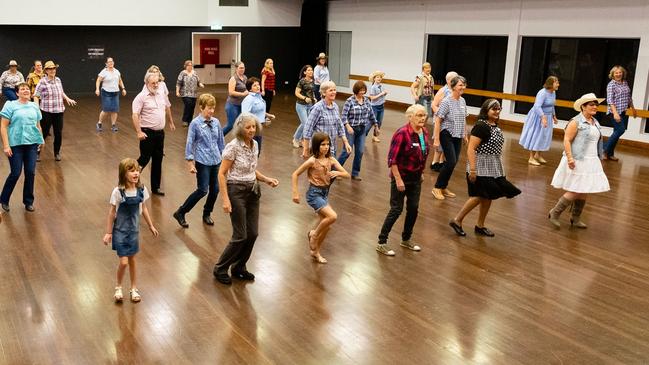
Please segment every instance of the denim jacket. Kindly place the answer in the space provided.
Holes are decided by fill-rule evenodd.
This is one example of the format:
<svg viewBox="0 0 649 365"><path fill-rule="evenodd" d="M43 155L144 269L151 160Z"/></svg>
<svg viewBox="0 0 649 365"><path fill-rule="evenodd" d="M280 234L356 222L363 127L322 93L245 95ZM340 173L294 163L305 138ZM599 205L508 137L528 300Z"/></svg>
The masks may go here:
<svg viewBox="0 0 649 365"><path fill-rule="evenodd" d="M572 119L577 122L577 133L575 137L571 143L571 147L572 155L575 160L582 160L585 154L587 147L587 139L589 132L590 125L585 118L582 113L580 113ZM598 157L601 159L603 155L603 142L601 134L601 129L600 125L597 120L593 117L594 124L597 128L600 133L600 137L599 139L597 148L598 152Z"/></svg>

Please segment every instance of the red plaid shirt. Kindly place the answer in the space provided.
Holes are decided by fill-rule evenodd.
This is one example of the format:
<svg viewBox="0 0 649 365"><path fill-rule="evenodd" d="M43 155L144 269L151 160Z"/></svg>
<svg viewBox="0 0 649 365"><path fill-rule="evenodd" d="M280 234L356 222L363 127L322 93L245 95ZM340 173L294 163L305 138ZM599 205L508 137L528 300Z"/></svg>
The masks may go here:
<svg viewBox="0 0 649 365"><path fill-rule="evenodd" d="M388 156L388 168L396 164L400 174L405 181L408 177L415 178L420 178L421 174L425 168L426 160L430 149L428 141L429 139L429 134L426 128L421 129L424 136L425 150L421 148L419 135L413 129L409 123L396 130L392 138ZM389 175L393 178L391 170Z"/></svg>
<svg viewBox="0 0 649 365"><path fill-rule="evenodd" d="M51 113L62 113L65 109L63 97L64 93L61 81L57 76L54 80L50 80L49 77L45 76L39 82L35 90L35 96L40 99L40 110Z"/></svg>
<svg viewBox="0 0 649 365"><path fill-rule="evenodd" d="M264 85L264 91L267 90L275 90L275 74L265 69L262 70L262 75L266 75L266 77L263 87Z"/></svg>

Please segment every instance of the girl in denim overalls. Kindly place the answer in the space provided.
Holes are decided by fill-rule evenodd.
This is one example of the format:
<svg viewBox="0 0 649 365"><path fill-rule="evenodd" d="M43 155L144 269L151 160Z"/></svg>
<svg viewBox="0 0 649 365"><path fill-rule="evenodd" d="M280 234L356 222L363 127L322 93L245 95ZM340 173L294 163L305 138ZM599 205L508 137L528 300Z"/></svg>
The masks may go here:
<svg viewBox="0 0 649 365"><path fill-rule="evenodd" d="M107 219L106 233L102 242L107 245L112 242L112 249L116 251L120 261L117 272L117 282L114 295L115 303L123 301L122 282L127 265L131 281L130 298L132 302L138 302L142 299L136 286L135 255L139 250L139 231L140 213L144 216L145 220L154 236L158 236L158 231L154 226L146 206L142 203L150 197L146 188L140 183L140 169L137 161L131 158L126 158L119 163L119 185L113 190L110 200L111 207Z"/></svg>

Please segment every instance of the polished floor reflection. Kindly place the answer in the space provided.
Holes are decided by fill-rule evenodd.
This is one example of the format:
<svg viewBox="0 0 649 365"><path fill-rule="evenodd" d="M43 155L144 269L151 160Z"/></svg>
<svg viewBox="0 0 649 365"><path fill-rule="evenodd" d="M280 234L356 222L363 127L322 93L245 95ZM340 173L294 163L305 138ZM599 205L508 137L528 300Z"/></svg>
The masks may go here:
<svg viewBox="0 0 649 365"><path fill-rule="evenodd" d="M287 92L276 97L273 108L278 120L265 130L259 170L281 180L278 189L263 188L259 238L248 268L258 276L255 282L223 286L212 278L212 267L232 233L229 218L217 209L214 228L202 224L200 206L186 216L191 228L182 230L170 216L196 185L183 159L186 128L167 133L163 177L164 197L153 197L148 205L161 236L154 238L143 228L138 266L142 303L113 304L112 295L117 258L101 243L111 190L116 184L119 159L138 156L138 144L130 122L130 97L123 99L119 133L93 131L100 104L97 97L78 97L79 106L66 110L62 162L54 162L50 138L37 169L35 213L26 213L20 203L21 181L0 227L0 265L4 277L0 285L0 364L34 363L89 364L123 363L262 364L607 364L640 364L649 362L649 208L649 157L643 151L620 148L620 163L604 163L613 191L590 197L583 218L590 226L584 231L565 227L554 231L547 220L547 212L561 193L548 185L560 157L560 140L554 140L548 166L530 167L514 132L507 132L505 164L509 177L524 193L515 199L495 201L486 225L497 234L494 238L475 237L471 228L466 238L456 237L447 223L466 200L466 183L458 170L449 186L459 197L436 202L430 194L434 174L427 170L414 237L424 249L418 254L398 247L401 220L390 237L398 255L383 257L373 251L383 218L387 212L389 188L386 163L389 135L405 121L401 110L387 109L382 143L367 143L360 181L339 181L333 187L330 201L339 216L323 248L329 263L321 266L309 260L306 231L317 220L308 205L291 203L290 175L302 159L289 143L297 123L293 97ZM217 116L224 122L224 89L217 89ZM173 110L178 126L183 105L173 97ZM0 158L0 180L9 172L7 159ZM477 211L465 219L465 228L473 227ZM148 167L142 179L149 185Z"/></svg>

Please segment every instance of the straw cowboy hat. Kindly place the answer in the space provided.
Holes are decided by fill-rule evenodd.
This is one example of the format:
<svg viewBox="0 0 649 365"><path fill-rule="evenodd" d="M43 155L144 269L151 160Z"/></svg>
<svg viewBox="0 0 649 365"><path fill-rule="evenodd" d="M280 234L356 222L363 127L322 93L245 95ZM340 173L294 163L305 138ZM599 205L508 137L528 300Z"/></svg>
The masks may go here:
<svg viewBox="0 0 649 365"><path fill-rule="evenodd" d="M380 76L381 76L382 79L385 75L385 72L377 70L377 71L372 72L369 76L369 81L372 82L373 82L375 77Z"/></svg>
<svg viewBox="0 0 649 365"><path fill-rule="evenodd" d="M43 69L58 68L59 66L59 65L54 63L54 62L50 60L46 62L43 68Z"/></svg>
<svg viewBox="0 0 649 365"><path fill-rule="evenodd" d="M593 93L589 93L583 95L578 99L574 102L574 106L573 107L575 111L581 112L581 106L586 103L593 101L595 101L599 104L600 104L607 99L603 98L597 98L595 94Z"/></svg>
<svg viewBox="0 0 649 365"><path fill-rule="evenodd" d="M16 60L10 60L7 66L6 67L8 68L13 66L18 67L20 67Z"/></svg>
<svg viewBox="0 0 649 365"><path fill-rule="evenodd" d="M323 52L321 52L316 59L317 60L324 59L322 58L327 59L328 59L328 56Z"/></svg>

